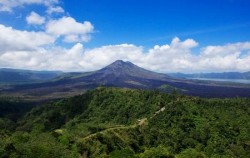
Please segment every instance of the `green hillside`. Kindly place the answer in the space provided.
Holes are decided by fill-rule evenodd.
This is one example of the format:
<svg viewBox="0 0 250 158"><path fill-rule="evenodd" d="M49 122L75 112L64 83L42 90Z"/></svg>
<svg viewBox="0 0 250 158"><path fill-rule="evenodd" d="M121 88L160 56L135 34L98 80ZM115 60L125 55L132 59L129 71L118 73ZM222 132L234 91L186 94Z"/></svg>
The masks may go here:
<svg viewBox="0 0 250 158"><path fill-rule="evenodd" d="M158 91L149 91L114 88L106 88L102 87L89 91L82 95L50 103L34 108L23 117L16 122L11 122L15 129L6 127L0 129L0 157L45 157L103 157L124 158L129 157L134 158L171 157L184 158L195 157L199 158L206 157L250 157L250 99L239 98L229 99L205 99L180 95L175 92L171 94L162 93ZM5 116L4 114L0 121L4 122Z"/></svg>

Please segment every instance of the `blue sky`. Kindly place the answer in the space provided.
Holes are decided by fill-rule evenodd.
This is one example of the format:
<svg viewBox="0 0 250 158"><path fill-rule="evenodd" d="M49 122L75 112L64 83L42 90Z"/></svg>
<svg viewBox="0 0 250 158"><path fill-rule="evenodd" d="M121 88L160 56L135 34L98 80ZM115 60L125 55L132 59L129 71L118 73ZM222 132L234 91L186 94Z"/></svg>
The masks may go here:
<svg viewBox="0 0 250 158"><path fill-rule="evenodd" d="M126 43L131 43L148 47L158 44L164 44L171 41L174 37L178 36L180 38L192 38L198 41L201 45L217 45L250 40L250 0L173 0L148 0L144 1L138 0L80 0L65 0L60 2L67 15L74 17L78 21L82 21L89 20L96 28L92 41L85 45L91 47L96 47L104 45ZM24 29L35 29L32 27L27 26L24 19L29 12L33 10L37 10L37 13L43 14L46 7L42 6L32 5L24 8L15 8L16 12L12 13L1 13L1 23L17 28Z"/></svg>
<svg viewBox="0 0 250 158"><path fill-rule="evenodd" d="M250 36L250 7L250 1L246 0L164 0L147 0L143 1L139 0L105 0L107 1L86 0L80 1L74 0L64 2L65 9L74 17L81 19L87 19L93 23L99 32L95 34L95 40L92 41L91 46L124 43L132 43L150 47L156 44L164 44L170 41L173 37L177 36L181 38L192 38L198 41L201 45L214 44L221 44L249 40Z"/></svg>
<svg viewBox="0 0 250 158"><path fill-rule="evenodd" d="M3 25L3 33L7 28L12 27L10 34L17 35L16 31L27 32L41 32L44 36L44 40L34 40L36 44L23 47L21 42L17 44L16 49L9 47L0 50L1 67L12 67L16 68L65 70L67 71L76 70L85 71L97 69L116 59L130 60L143 67L161 72L169 72L169 68L174 71L187 72L242 71L250 71L250 65L245 65L249 60L248 56L249 52L250 30L250 0L244 0L146 0L144 1L134 0L47 0L18 1L9 0L9 2L0 2L0 24ZM50 66L53 63L46 63L50 57L55 62L59 55L61 59L60 63ZM215 59L216 62L229 61L222 66L214 66ZM42 56L41 52L46 52L46 57L43 61L37 60ZM211 51L211 46L213 51L218 53L212 56L207 52ZM167 60L158 62L162 55L164 59L170 58L171 61ZM69 59L68 55L73 59L68 64L64 58ZM16 64L14 60L24 60L23 63ZM58 8L49 13L48 10L52 8ZM59 30L67 24L66 30ZM3 43L11 43L11 41L0 41ZM76 51L70 55L66 53L71 51ZM74 27L79 29L74 32ZM12 59L8 63L6 59ZM174 46L174 41L178 43ZM3 34L2 37L8 36ZM27 20L29 16L31 20ZM143 58L140 60L136 58Z"/></svg>

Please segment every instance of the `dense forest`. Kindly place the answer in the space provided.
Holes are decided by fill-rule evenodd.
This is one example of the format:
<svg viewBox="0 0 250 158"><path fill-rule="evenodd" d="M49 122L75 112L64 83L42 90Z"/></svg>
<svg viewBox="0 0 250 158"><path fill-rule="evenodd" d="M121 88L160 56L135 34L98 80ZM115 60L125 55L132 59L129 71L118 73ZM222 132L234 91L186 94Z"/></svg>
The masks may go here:
<svg viewBox="0 0 250 158"><path fill-rule="evenodd" d="M182 95L174 91L171 93L162 93L158 91L137 90L117 88L109 88L101 87L94 90L91 90L82 95L56 101L35 107L31 109L32 105L16 100L12 100L0 99L0 157L6 158L10 157L15 158L23 157L28 158L49 158L64 157L68 158L83 157L140 158L147 158L160 157L175 158L235 157L250 158L250 98L216 99L207 99Z"/></svg>

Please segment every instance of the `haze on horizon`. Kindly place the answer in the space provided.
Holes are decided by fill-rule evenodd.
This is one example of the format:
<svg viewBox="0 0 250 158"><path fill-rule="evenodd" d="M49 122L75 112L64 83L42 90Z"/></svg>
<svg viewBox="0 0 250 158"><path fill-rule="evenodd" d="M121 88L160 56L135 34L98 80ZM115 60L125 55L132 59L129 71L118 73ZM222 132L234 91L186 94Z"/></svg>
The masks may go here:
<svg viewBox="0 0 250 158"><path fill-rule="evenodd" d="M12 68L38 70L88 71L97 70L111 63L116 60L125 60L147 69L159 72L183 72L187 73L198 72L221 72L238 71L242 72L250 70L250 12L249 8L250 2L247 0L223 0L219 1L213 0L209 1L181 0L172 1L164 0L150 0L145 2L130 0L122 0L118 2L114 0L97 2L90 0L79 1L75 0L21 0L17 1L9 0L6 1L0 0L0 68Z"/></svg>

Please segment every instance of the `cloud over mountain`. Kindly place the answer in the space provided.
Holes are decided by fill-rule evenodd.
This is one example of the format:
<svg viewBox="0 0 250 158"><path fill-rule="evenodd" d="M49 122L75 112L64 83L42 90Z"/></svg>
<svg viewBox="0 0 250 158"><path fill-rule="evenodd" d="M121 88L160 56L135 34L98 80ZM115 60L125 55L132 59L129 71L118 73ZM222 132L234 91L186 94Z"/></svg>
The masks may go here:
<svg viewBox="0 0 250 158"><path fill-rule="evenodd" d="M60 46L42 47L41 44L49 44L41 40L40 36L37 36L37 45L27 45L21 51L19 45L5 48L5 51L1 53L0 59L1 67L13 67L33 69L48 69L55 70L78 71L89 71L99 69L108 64L118 59L127 60L148 69L160 72L174 72L178 71L182 72L219 71L248 71L250 68L250 42L235 43L222 46L208 46L201 49L199 54L194 54L191 50L199 44L192 39L189 39L182 41L178 38L174 38L170 44L163 45L161 46L157 45L150 49L145 51L143 47L130 44L110 45L92 49L84 49L83 45L80 43L75 44L72 48L67 49ZM37 49L34 50L28 49L35 46ZM1 39L2 43L6 42ZM53 37L50 41L53 42ZM13 48L17 48L14 51ZM25 34L30 34L26 32Z"/></svg>
<svg viewBox="0 0 250 158"><path fill-rule="evenodd" d="M89 71L99 69L108 64L118 59L130 61L144 68L160 72L209 72L214 71L218 72L225 71L250 71L250 42L229 43L224 45L209 45L198 49L198 42L193 39L187 39L181 40L177 37L172 39L169 44L156 45L146 51L142 46L126 43L100 46L89 49L84 47L83 43L91 41L91 37L96 31L94 25L91 21L75 18L65 11L60 0L0 0L0 12L9 12L9 14L15 12L15 8L24 8L29 5L40 5L44 9L36 10L35 7L22 13L28 14L23 20L27 22L24 27L15 27L10 24L0 24L0 67L22 68L29 69L37 69L75 71ZM100 30L100 24L96 27Z"/></svg>

